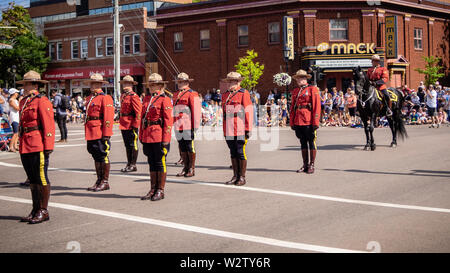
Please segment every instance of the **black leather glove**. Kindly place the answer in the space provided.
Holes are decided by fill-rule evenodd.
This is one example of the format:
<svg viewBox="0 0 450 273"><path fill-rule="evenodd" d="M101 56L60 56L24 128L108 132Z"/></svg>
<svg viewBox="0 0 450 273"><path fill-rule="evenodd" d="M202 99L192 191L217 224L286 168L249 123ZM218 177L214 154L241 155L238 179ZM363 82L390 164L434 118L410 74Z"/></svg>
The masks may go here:
<svg viewBox="0 0 450 273"><path fill-rule="evenodd" d="M249 131L245 131L245 138L248 139L251 137L251 132Z"/></svg>
<svg viewBox="0 0 450 273"><path fill-rule="evenodd" d="M109 136L103 136L102 139L102 141L105 141L110 140L111 137Z"/></svg>
<svg viewBox="0 0 450 273"><path fill-rule="evenodd" d="M44 155L48 157L53 151L54 150L44 150Z"/></svg>
<svg viewBox="0 0 450 273"><path fill-rule="evenodd" d="M312 127L313 131L315 131L320 127L317 125L313 125Z"/></svg>

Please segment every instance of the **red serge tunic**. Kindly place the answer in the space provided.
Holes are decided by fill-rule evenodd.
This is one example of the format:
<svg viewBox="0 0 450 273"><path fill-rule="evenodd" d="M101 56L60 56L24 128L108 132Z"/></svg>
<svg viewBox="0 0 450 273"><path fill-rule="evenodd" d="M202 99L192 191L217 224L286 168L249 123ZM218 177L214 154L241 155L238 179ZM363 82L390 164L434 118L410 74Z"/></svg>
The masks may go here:
<svg viewBox="0 0 450 273"><path fill-rule="evenodd" d="M149 95L145 95L141 113L142 120L141 121L141 128L139 134L139 138L142 143L151 143L166 142L170 143L173 122L172 107L172 103L170 98L166 96L164 92L158 91L153 96Z"/></svg>
<svg viewBox="0 0 450 273"><path fill-rule="evenodd" d="M200 125L201 117L201 103L197 92L189 88L186 88L175 93L173 97L174 106L174 124L173 122L174 129L180 131L185 130L198 129Z"/></svg>
<svg viewBox="0 0 450 273"><path fill-rule="evenodd" d="M122 94L121 103L120 119L119 122L120 123L119 130L130 130L133 128L139 128L141 122L141 118L142 104L140 98L134 91L130 91Z"/></svg>
<svg viewBox="0 0 450 273"><path fill-rule="evenodd" d="M95 140L100 139L103 137L109 137L113 135L114 113L113 99L110 95L105 95L101 89L97 89L94 94L89 95L86 99L86 111L85 134L85 139L89 141L90 140Z"/></svg>
<svg viewBox="0 0 450 273"><path fill-rule="evenodd" d="M223 130L225 136L244 136L246 131L251 131L252 129L253 108L249 92L242 88L234 92L226 91L222 96L222 103L224 119L223 122Z"/></svg>
<svg viewBox="0 0 450 273"><path fill-rule="evenodd" d="M367 74L370 80L376 82L378 91L379 90L382 90L387 88L386 83L388 83L389 79L389 74L388 70L384 67L375 67L377 68L371 67L370 69L369 67Z"/></svg>
<svg viewBox="0 0 450 273"><path fill-rule="evenodd" d="M301 88L297 88L291 91L291 95L292 101L290 110L290 114L291 120L290 122L291 126L304 126L308 125L319 126L320 122L321 102L320 96L318 88L314 86L309 85Z"/></svg>
<svg viewBox="0 0 450 273"><path fill-rule="evenodd" d="M20 154L39 152L46 150L53 150L55 141L55 128L53 108L52 104L47 97L39 95L38 91L32 91L32 93L21 100L19 104L20 113L20 131L21 133L19 137L20 144L19 149Z"/></svg>

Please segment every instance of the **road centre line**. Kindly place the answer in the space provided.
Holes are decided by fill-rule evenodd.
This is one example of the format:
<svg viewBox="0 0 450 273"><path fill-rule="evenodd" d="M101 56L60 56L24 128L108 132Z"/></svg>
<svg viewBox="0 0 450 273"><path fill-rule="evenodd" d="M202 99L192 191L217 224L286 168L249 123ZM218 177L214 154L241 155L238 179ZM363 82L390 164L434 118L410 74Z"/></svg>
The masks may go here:
<svg viewBox="0 0 450 273"><path fill-rule="evenodd" d="M327 196L310 194L292 192L275 190L243 186L234 186L193 180L189 180L167 179L168 182L172 182L184 184L194 184L238 190L242 190L265 193L313 199L344 203L382 207L401 209L424 211L437 212L450 214L450 209L433 207L419 206L380 202L350 199ZM49 168L49 170L55 171L90 174L96 174L92 171L78 171L61 168ZM110 176L115 176L119 177L143 179L145 176L128 175L120 174L112 174L111 172ZM0 166L22 168L21 165L0 162Z"/></svg>
<svg viewBox="0 0 450 273"><path fill-rule="evenodd" d="M271 238L224 231L220 230L201 227L154 219L107 211L90 208L67 204L59 203L49 202L49 206L51 207L102 216L135 222L153 225L180 230L215 236L225 238L251 242L268 245L287 248L316 252L337 253L360 253L365 251L361 251L346 249L329 247L317 245L301 243L279 240ZM28 204L32 204L31 200L0 195L0 200Z"/></svg>

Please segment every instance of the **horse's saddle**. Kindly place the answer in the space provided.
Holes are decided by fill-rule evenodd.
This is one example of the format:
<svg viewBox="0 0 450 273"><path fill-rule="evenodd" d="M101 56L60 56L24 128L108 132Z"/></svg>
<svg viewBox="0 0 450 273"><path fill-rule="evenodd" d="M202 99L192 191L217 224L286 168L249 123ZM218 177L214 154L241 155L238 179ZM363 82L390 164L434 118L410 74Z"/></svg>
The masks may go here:
<svg viewBox="0 0 450 273"><path fill-rule="evenodd" d="M398 100L398 96L395 92L395 91L388 88L387 90L391 101L393 102L397 102ZM382 100L383 96L383 92L382 94L377 88L376 90L377 97L381 102Z"/></svg>

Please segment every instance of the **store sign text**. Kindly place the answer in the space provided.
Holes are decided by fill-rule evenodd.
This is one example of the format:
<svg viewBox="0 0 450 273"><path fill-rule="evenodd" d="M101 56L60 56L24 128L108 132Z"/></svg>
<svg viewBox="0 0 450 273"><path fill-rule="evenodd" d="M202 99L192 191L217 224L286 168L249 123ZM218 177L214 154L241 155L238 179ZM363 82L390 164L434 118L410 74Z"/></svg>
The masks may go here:
<svg viewBox="0 0 450 273"><path fill-rule="evenodd" d="M361 43L357 44L351 43L347 44L341 43L335 43L331 44L331 46L327 43L322 43L317 46L317 51L322 52L329 50L331 47L331 54L375 54L375 44L373 43Z"/></svg>

